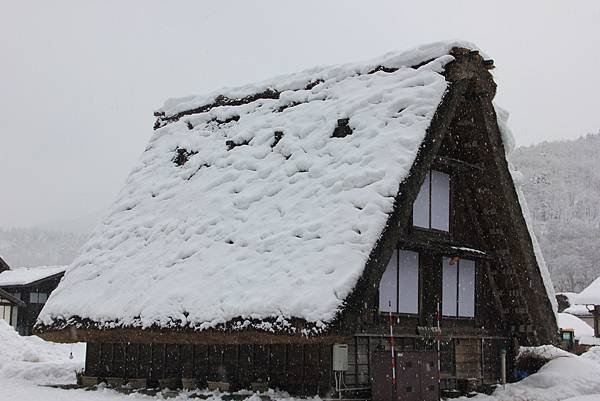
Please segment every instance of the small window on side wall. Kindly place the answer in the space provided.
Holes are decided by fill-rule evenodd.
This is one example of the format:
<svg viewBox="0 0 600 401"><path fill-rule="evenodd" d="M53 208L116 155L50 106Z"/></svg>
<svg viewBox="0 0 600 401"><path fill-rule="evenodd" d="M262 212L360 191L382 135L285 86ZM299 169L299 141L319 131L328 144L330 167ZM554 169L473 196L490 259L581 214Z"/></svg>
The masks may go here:
<svg viewBox="0 0 600 401"><path fill-rule="evenodd" d="M450 208L450 176L442 172L431 170L428 173L424 181L413 205L413 225L417 227L428 229L432 229L449 232Z"/></svg>
<svg viewBox="0 0 600 401"><path fill-rule="evenodd" d="M415 252L395 249L379 284L379 310L382 312L387 312L413 314L418 314L419 308L419 254Z"/></svg>
<svg viewBox="0 0 600 401"><path fill-rule="evenodd" d="M30 298L30 303L42 304L46 302L48 297L48 293L36 292L31 292L30 295L29 300Z"/></svg>
<svg viewBox="0 0 600 401"><path fill-rule="evenodd" d="M443 283L442 294L442 314L445 316L458 317L475 317L475 261L467 259L458 259L443 257L442 279Z"/></svg>

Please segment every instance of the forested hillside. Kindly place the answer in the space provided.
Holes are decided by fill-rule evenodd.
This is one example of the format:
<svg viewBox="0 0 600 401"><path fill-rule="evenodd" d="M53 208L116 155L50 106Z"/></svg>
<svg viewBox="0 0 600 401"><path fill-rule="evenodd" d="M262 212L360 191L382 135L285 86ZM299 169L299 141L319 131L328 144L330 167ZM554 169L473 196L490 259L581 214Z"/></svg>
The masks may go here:
<svg viewBox="0 0 600 401"><path fill-rule="evenodd" d="M553 141L516 149L511 156L512 163L525 175L524 192L534 220L534 226L557 291L580 291L600 274L600 133L569 141Z"/></svg>

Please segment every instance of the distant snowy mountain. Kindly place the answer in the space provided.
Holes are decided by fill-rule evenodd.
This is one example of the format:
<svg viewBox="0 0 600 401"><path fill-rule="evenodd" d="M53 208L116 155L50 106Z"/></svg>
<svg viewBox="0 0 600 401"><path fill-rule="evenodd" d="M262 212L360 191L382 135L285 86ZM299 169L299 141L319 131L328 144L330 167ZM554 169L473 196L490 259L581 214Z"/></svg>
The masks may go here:
<svg viewBox="0 0 600 401"><path fill-rule="evenodd" d="M23 266L30 267L45 265L63 265L70 264L76 255L79 249L87 237L87 234L80 234L46 230L38 228L0 228L0 254L5 261L12 267L19 267Z"/></svg>
<svg viewBox="0 0 600 401"><path fill-rule="evenodd" d="M10 266L15 267L23 266L28 267L47 265L66 265L71 263L90 233L102 217L104 212L95 212L77 218L51 221L29 228L0 228L0 254Z"/></svg>
<svg viewBox="0 0 600 401"><path fill-rule="evenodd" d="M535 229L556 288L560 291L580 291L600 274L600 132L582 137L576 140L545 142L535 145L516 149L511 156L511 160L526 178L523 188L534 222Z"/></svg>

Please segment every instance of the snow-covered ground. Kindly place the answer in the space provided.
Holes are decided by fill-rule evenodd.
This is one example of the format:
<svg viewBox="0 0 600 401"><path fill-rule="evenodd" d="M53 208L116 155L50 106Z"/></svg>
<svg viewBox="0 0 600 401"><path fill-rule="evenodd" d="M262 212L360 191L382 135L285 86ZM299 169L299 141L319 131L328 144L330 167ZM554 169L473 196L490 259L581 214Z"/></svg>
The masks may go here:
<svg viewBox="0 0 600 401"><path fill-rule="evenodd" d="M561 401L565 400L574 401L600 401L600 347L596 347L581 356L570 354L547 346L547 348L543 354L547 357L552 359L536 373L519 382L506 385L498 389L491 396L479 395L469 399L475 401Z"/></svg>
<svg viewBox="0 0 600 401"><path fill-rule="evenodd" d="M36 337L21 337L0 318L0 400L30 401L130 401L142 400L148 401L164 399L167 395L161 394L153 397L140 394L122 394L110 389L101 387L94 391L75 389L67 390L45 386L49 384L64 384L75 383L75 371L83 368L85 352L85 344L68 345L48 343ZM549 347L541 349L547 358L552 359L537 373L517 383L507 385L499 389L491 396L480 395L469 399L475 401L600 401L600 347L596 347L581 356L577 356ZM176 401L195 399L192 394L183 392L171 399ZM295 399L282 394L272 393L270 398L282 401L292 401ZM209 401L222 401L222 397L217 393L203 392ZM262 399L256 394L248 393L246 401L259 401ZM72 351L73 359L68 358Z"/></svg>

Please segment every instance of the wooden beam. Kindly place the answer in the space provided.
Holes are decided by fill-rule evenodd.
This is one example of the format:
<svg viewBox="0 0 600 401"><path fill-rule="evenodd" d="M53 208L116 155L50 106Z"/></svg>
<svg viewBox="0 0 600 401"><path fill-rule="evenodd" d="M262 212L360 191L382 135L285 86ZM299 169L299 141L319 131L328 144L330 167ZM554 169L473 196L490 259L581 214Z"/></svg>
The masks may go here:
<svg viewBox="0 0 600 401"><path fill-rule="evenodd" d="M435 157L435 162L449 167L467 171L472 170L479 171L483 171L483 167L479 165L466 162L458 159L448 157L440 156Z"/></svg>

